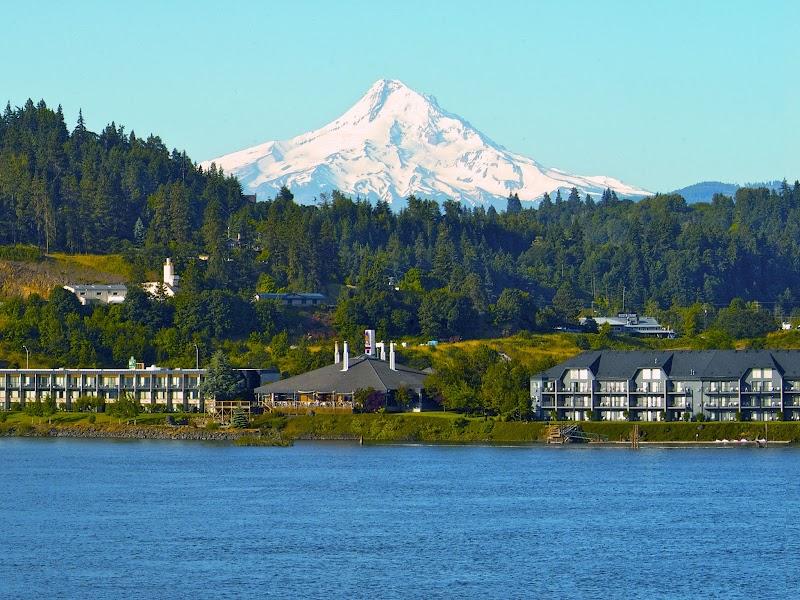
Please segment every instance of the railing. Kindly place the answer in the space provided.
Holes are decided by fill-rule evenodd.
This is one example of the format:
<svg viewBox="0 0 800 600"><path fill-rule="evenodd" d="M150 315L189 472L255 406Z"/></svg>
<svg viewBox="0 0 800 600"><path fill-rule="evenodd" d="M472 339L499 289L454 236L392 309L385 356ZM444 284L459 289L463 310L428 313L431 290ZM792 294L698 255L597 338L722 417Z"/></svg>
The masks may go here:
<svg viewBox="0 0 800 600"><path fill-rule="evenodd" d="M624 394L628 391L625 386L610 386L601 384L598 390L600 393L613 394Z"/></svg>
<svg viewBox="0 0 800 600"><path fill-rule="evenodd" d="M639 394L645 393L656 393L660 394L664 392L664 387L660 384L644 384L641 386L637 386L631 389L631 392Z"/></svg>

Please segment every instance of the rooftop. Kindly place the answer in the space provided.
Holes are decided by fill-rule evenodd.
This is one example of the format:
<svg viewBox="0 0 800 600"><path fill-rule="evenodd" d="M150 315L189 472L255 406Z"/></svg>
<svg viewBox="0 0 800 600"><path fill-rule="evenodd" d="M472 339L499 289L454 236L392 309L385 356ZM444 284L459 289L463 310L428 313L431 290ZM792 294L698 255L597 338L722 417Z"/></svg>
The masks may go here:
<svg viewBox="0 0 800 600"><path fill-rule="evenodd" d="M260 394L277 393L282 394L306 392L339 393L352 393L357 390L370 388L383 392L405 387L411 389L422 389L426 373L397 364L395 370L389 369L389 363L378 358L362 355L350 359L348 371L342 371L343 363L333 364L257 388L254 393Z"/></svg>
<svg viewBox="0 0 800 600"><path fill-rule="evenodd" d="M800 377L800 350L698 350L638 351L601 350L585 352L569 359L537 375L552 379L560 378L568 368L589 368L597 379L615 379L626 380L632 378L640 368L660 367L672 379L690 378L727 379L742 377L752 367L768 367L775 368L786 377Z"/></svg>

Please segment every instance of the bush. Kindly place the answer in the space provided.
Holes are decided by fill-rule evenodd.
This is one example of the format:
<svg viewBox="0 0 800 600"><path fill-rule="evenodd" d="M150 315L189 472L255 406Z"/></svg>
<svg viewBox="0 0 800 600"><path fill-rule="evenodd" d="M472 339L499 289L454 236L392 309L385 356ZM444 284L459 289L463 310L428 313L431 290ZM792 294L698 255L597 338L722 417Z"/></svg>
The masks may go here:
<svg viewBox="0 0 800 600"><path fill-rule="evenodd" d="M26 402L24 411L26 415L33 416L44 416L45 411L44 406L40 398L38 398L33 402Z"/></svg>
<svg viewBox="0 0 800 600"><path fill-rule="evenodd" d="M6 422L8 417L8 413L4 411L1 411L0 414L0 423L2 423Z"/></svg>
<svg viewBox="0 0 800 600"><path fill-rule="evenodd" d="M241 410L238 410L234 412L232 419L231 424L234 428L247 428L249 425L249 420L247 415Z"/></svg>
<svg viewBox="0 0 800 600"><path fill-rule="evenodd" d="M461 429L465 428L468 424L469 423L468 419L467 419L463 417L457 417L453 422L454 427Z"/></svg>
<svg viewBox="0 0 800 600"><path fill-rule="evenodd" d="M26 245L19 244L11 246L0 246L0 259L13 261L26 262L37 262L42 260L43 256L42 252L38 247L31 245Z"/></svg>
<svg viewBox="0 0 800 600"><path fill-rule="evenodd" d="M214 421L208 421L205 426L206 431L207 430L217 430L220 428L220 424L218 422Z"/></svg>
<svg viewBox="0 0 800 600"><path fill-rule="evenodd" d="M93 425L96 421L96 415L94 414L90 414L88 418L88 422Z"/></svg>

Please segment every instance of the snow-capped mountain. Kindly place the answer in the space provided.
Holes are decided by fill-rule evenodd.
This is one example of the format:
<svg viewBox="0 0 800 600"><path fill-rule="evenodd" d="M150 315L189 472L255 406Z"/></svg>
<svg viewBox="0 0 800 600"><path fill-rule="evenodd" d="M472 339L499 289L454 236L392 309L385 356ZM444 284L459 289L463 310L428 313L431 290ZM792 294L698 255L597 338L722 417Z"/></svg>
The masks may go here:
<svg viewBox="0 0 800 600"><path fill-rule="evenodd" d="M397 80L378 80L356 104L340 117L324 127L285 141L272 141L201 163L206 169L212 162L240 180L246 193L255 193L260 200L272 197L284 185L291 189L297 201L311 202L322 193L337 189L345 193L392 203L394 207L402 206L408 194L437 200L454 199L473 205L492 204L503 206L509 193L517 193L522 201L536 201L546 192L576 187L583 193L600 194L608 187L619 195L631 197L648 195L647 191L606 176L576 176L554 168L546 168L530 158L508 151L485 136L460 117L442 109L433 97L418 93Z"/></svg>

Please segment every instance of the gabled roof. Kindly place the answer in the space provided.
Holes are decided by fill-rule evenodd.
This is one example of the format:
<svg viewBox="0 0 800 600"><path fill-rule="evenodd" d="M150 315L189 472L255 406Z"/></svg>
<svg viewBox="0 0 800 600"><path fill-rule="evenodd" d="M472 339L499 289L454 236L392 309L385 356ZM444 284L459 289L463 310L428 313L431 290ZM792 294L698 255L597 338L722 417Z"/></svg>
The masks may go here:
<svg viewBox="0 0 800 600"><path fill-rule="evenodd" d="M292 377L256 388L255 393L259 394L278 393L284 394L305 392L338 393L351 393L360 389L372 388L378 391L385 392L403 387L411 389L422 389L427 374L398 364L395 371L389 368L389 363L376 358L362 355L350 359L348 371L342 371L342 364L333 364Z"/></svg>
<svg viewBox="0 0 800 600"><path fill-rule="evenodd" d="M670 379L694 378L715 379L732 379L744 376L750 368L775 368L788 378L800 378L800 350L721 350L627 351L605 350L585 352L569 359L537 375L549 379L559 379L569 368L589 368L597 379L632 379L638 370L644 368L661 367Z"/></svg>

